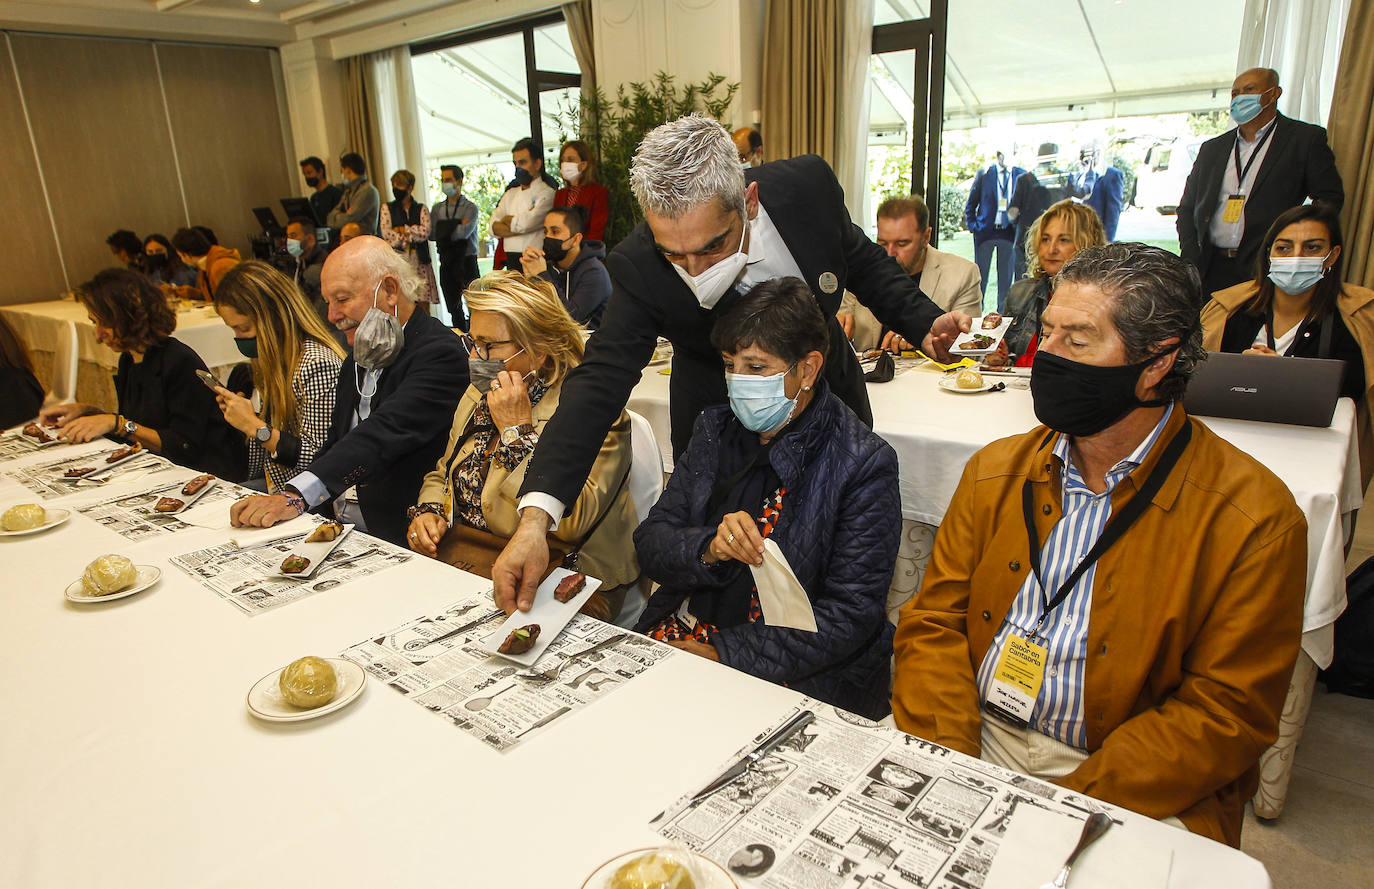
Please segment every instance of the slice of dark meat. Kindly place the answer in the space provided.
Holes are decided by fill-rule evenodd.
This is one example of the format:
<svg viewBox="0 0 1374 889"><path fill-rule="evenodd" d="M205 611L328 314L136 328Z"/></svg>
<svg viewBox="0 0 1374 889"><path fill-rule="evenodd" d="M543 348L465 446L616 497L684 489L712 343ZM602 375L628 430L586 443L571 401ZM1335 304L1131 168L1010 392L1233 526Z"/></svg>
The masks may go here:
<svg viewBox="0 0 1374 889"><path fill-rule="evenodd" d="M159 499L154 508L158 512L174 512L185 505L184 501L176 498L164 497Z"/></svg>
<svg viewBox="0 0 1374 889"><path fill-rule="evenodd" d="M579 572L567 576L557 584L554 593L555 599L561 603L566 603L575 597L586 587L586 575Z"/></svg>
<svg viewBox="0 0 1374 889"><path fill-rule="evenodd" d="M310 559L299 555L292 554L283 561L280 569L283 574L298 574L306 570L310 564Z"/></svg>
<svg viewBox="0 0 1374 889"><path fill-rule="evenodd" d="M511 632L498 649L501 654L521 654L530 650L535 644L540 632L540 624L530 624L516 629Z"/></svg>

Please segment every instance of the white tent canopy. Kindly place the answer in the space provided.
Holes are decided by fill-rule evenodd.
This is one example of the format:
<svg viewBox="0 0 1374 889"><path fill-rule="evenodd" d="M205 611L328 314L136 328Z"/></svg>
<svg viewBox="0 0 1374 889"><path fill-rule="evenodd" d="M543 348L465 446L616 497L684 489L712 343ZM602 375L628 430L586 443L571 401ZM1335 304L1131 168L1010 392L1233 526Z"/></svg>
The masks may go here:
<svg viewBox="0 0 1374 889"><path fill-rule="evenodd" d="M1002 124L1046 123L1225 109L1236 66L1245 0L976 0L953 0L949 3L944 129L964 129ZM879 141L902 141L912 112L913 52L875 57L870 130L887 135ZM927 16L927 0L877 0L875 25Z"/></svg>

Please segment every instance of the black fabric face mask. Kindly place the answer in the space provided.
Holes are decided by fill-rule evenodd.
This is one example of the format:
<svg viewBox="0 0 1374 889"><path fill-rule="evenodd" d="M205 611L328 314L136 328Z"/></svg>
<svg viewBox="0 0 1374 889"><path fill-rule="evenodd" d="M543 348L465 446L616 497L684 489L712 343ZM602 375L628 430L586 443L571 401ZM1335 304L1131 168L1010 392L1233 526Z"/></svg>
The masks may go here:
<svg viewBox="0 0 1374 889"><path fill-rule="evenodd" d="M560 239L552 237L545 237L542 247L545 259L550 262L556 263L562 261L567 255L567 250Z"/></svg>
<svg viewBox="0 0 1374 889"><path fill-rule="evenodd" d="M531 184L533 180L532 174L526 169L517 167L514 174L514 178L518 185L523 187Z"/></svg>
<svg viewBox="0 0 1374 889"><path fill-rule="evenodd" d="M1041 350L1036 352L1031 375L1031 389L1035 414L1041 423L1056 431L1076 437L1091 436L1111 426L1137 407L1160 407L1169 404L1168 399L1141 400L1136 397L1135 388L1141 374L1150 364L1172 349L1133 364L1103 367L1076 362Z"/></svg>
<svg viewBox="0 0 1374 889"><path fill-rule="evenodd" d="M149 270L157 270L162 268L168 263L168 256L164 253L147 253L145 259Z"/></svg>
<svg viewBox="0 0 1374 889"><path fill-rule="evenodd" d="M393 188L392 191L394 196L396 200L403 200L408 194L407 190L398 188Z"/></svg>
<svg viewBox="0 0 1374 889"><path fill-rule="evenodd" d="M319 177L306 177L305 181L308 187L315 188L319 183Z"/></svg>

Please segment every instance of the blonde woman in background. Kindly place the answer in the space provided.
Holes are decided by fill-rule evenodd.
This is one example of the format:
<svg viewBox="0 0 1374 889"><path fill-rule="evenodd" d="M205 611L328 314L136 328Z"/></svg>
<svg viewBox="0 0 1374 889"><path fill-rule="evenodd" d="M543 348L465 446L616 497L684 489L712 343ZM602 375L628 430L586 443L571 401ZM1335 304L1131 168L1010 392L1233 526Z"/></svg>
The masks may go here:
<svg viewBox="0 0 1374 889"><path fill-rule="evenodd" d="M238 264L223 277L216 293L216 311L233 333L240 352L250 360L255 388L263 405L260 417L250 400L219 386L216 391L225 421L245 436L248 446L250 483L262 478L263 490L277 491L301 469L309 465L327 438L333 411L339 371L344 355L342 348L292 281L267 263L254 260Z"/></svg>
<svg viewBox="0 0 1374 889"><path fill-rule="evenodd" d="M439 303L439 294L433 269L429 240L432 221L428 207L412 198L417 178L409 170L397 170L391 180L393 200L382 205L380 212L379 233L397 252L403 254L423 280L424 286L417 296L417 307L433 315L430 305Z"/></svg>
<svg viewBox="0 0 1374 889"><path fill-rule="evenodd" d="M582 329L571 318L549 282L498 269L478 280L463 294L470 311L470 334L464 338L469 350L470 385L459 404L444 455L426 477L411 515L407 543L417 552L434 558L460 544L447 536L461 525L508 539L519 523L517 503L529 458L548 419L557 408L565 376L583 359ZM638 522L626 479L631 461L630 422L623 410L607 436L578 498L550 534L553 543L579 549L578 568L603 583L582 611L607 620L620 611L626 588L640 576L631 537Z"/></svg>
<svg viewBox="0 0 1374 889"><path fill-rule="evenodd" d="M1089 247L1106 245L1104 228L1096 212L1085 204L1066 199L1052 205L1033 223L1026 236L1026 253L1028 264L1028 277L1014 283L1008 293L1005 311L1014 319L997 352L988 357L988 364L996 366L1012 363L1020 367L1031 367L1039 332L1039 319L1053 292L1053 277L1078 251Z"/></svg>

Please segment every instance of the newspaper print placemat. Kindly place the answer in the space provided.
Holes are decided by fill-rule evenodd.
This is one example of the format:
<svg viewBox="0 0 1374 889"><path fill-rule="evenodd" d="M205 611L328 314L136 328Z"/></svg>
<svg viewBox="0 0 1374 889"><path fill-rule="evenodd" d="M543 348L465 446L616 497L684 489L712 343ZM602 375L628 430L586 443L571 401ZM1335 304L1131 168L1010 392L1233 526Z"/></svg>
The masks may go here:
<svg viewBox="0 0 1374 889"><path fill-rule="evenodd" d="M741 778L693 806L690 801L696 787L652 822L663 836L711 858L751 884L772 889L981 889L1012 815L1019 806L1036 806L1084 819L1095 809L1116 816L1108 805L927 742L816 701L808 701L787 714L788 719L804 706L818 717L760 761ZM785 719L767 729L723 764L718 774L744 756Z"/></svg>
<svg viewBox="0 0 1374 889"><path fill-rule="evenodd" d="M118 496L103 499L75 507L78 512L126 539L135 542L198 527L182 520L181 516L156 513L151 508L164 496L171 496L189 480L184 478L171 483L161 483L156 486L132 493L125 492ZM251 492L220 479L196 501L195 508L218 502L227 505Z"/></svg>
<svg viewBox="0 0 1374 889"><path fill-rule="evenodd" d="M377 573L410 560L414 554L386 542L362 533L353 533L344 539L309 580L297 581L271 576L304 535L285 539L242 550L228 542L172 557L169 561L201 585L251 616Z"/></svg>
<svg viewBox="0 0 1374 889"><path fill-rule="evenodd" d="M7 433L0 437L0 460L18 456L24 456L34 453L39 450L38 442L18 433ZM60 449L65 446L53 446Z"/></svg>
<svg viewBox="0 0 1374 889"><path fill-rule="evenodd" d="M90 466L101 466L108 455L119 449L121 445L111 442L108 447L103 447L98 450L66 448L54 449L55 456L51 459L37 460L7 470L4 475L44 500L50 500L90 491L96 487L92 484L78 485L63 479L66 470ZM170 463L148 452L142 457L129 460L111 474L115 477L130 470Z"/></svg>
<svg viewBox="0 0 1374 889"><path fill-rule="evenodd" d="M439 614L417 618L390 631L355 644L341 653L387 685L501 753L509 750L556 721L601 698L673 654L672 648L581 615L575 617L531 670L542 671L566 660L570 661L555 680L530 680L515 675L526 670L478 648L481 640L499 626L506 616L488 598L462 600ZM583 655L585 649L622 632L626 638L609 647Z"/></svg>

